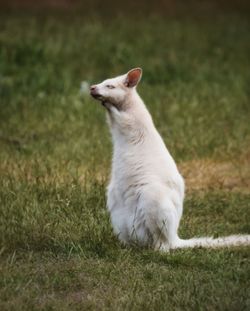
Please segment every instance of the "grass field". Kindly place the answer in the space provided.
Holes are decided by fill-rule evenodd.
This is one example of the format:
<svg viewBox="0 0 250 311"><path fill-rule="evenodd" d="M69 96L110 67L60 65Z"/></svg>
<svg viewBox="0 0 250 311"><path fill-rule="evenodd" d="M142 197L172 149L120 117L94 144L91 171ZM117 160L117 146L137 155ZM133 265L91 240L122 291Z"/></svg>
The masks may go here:
<svg viewBox="0 0 250 311"><path fill-rule="evenodd" d="M80 89L81 81L91 83L125 72L136 65L144 68L144 76L138 89L153 116L156 125L185 177L187 192L180 232L181 237L209 235L219 236L237 233L250 233L250 63L249 16L247 12L231 11L224 14L211 11L202 15L154 14L129 16L127 12L119 17L101 18L100 14L86 14L82 11L19 12L4 10L0 13L0 247L0 310L231 310L250 310L250 281L249 248L236 248L220 250L180 250L164 254L134 247L125 248L114 237L105 206L105 189L108 181L112 148L103 108Z"/></svg>

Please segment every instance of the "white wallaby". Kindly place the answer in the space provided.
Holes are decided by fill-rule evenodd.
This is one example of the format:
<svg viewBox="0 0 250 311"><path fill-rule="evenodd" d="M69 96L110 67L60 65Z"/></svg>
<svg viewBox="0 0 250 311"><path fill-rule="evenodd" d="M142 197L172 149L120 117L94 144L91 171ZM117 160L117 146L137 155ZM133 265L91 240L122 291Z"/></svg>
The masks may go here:
<svg viewBox="0 0 250 311"><path fill-rule="evenodd" d="M145 246L149 246L164 251L177 248L200 247L220 247L244 245L250 245L250 235L234 235L215 239L207 237L184 240L178 237L178 229L183 210L184 190L184 181L178 170L175 162L167 149L152 120L151 116L137 92L136 87L142 76L142 69L137 68L130 70L127 74L106 80L99 84L91 86L90 92L93 97L101 102L107 110L108 121L112 136L114 145L111 180L107 192L107 205L109 210L114 231L120 240L125 243L135 242Z"/></svg>

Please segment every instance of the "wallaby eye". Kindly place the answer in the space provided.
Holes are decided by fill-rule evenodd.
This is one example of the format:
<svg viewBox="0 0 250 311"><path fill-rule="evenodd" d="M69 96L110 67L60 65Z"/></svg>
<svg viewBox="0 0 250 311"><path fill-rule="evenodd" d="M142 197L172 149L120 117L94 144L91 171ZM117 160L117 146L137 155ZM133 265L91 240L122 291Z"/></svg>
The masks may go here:
<svg viewBox="0 0 250 311"><path fill-rule="evenodd" d="M105 86L110 89L112 89L116 87L112 85L111 84L110 86L109 84Z"/></svg>

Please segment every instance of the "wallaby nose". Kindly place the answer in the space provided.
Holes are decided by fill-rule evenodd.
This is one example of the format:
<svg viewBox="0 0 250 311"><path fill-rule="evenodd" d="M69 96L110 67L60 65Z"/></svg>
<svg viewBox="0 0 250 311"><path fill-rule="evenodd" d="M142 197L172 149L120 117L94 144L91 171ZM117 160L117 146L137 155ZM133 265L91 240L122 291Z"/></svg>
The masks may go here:
<svg viewBox="0 0 250 311"><path fill-rule="evenodd" d="M90 90L93 91L96 89L96 85L92 85L91 87L90 85Z"/></svg>

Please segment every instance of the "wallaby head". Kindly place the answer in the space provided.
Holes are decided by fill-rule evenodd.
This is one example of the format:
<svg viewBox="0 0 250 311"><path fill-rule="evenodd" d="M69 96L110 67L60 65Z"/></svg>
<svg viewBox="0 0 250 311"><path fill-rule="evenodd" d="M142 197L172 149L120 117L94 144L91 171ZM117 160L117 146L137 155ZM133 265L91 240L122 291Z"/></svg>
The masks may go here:
<svg viewBox="0 0 250 311"><path fill-rule="evenodd" d="M109 105L115 106L119 110L125 110L129 105L131 96L135 93L135 89L139 82L141 78L142 74L142 68L134 68L127 73L123 75L113 78L105 80L98 84L90 86L90 94L96 99L102 102L102 103L107 109Z"/></svg>

